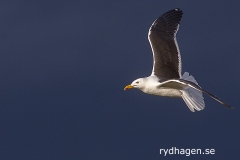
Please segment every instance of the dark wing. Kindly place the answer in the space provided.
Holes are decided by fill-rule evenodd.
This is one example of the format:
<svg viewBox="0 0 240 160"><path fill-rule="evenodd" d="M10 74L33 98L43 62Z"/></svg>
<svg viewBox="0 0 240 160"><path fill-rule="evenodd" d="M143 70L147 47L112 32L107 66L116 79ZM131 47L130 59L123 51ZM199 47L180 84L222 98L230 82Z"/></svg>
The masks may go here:
<svg viewBox="0 0 240 160"><path fill-rule="evenodd" d="M201 87L194 83L186 80L180 79L170 79L172 80L168 80L161 83L160 87L174 88L179 89L184 89L184 86L187 86L195 89L208 95L212 98L220 103L225 106L229 108L234 109L233 107L222 101L216 96L205 90L201 88ZM179 85L180 84L182 85Z"/></svg>
<svg viewBox="0 0 240 160"><path fill-rule="evenodd" d="M152 75L155 75L160 78L170 79L175 78L180 78L181 76L181 58L180 53L176 39L176 34L178 30L180 21L183 13L180 9L175 9L167 12L153 22L153 23L149 30L149 34L148 36L150 44L152 49L154 61L152 73Z"/></svg>

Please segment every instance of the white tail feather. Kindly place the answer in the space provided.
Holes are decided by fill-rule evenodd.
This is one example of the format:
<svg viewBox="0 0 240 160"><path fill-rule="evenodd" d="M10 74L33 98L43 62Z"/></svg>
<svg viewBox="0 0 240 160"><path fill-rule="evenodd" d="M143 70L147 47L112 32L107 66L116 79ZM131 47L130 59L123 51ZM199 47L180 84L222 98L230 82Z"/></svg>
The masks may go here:
<svg viewBox="0 0 240 160"><path fill-rule="evenodd" d="M196 110L199 111L204 109L205 108L204 99L202 95L202 92L197 90L193 88L186 88L183 90L181 90L182 94L182 97L184 101L187 105L189 109L193 112ZM198 84L194 77L188 74L190 73L186 72L182 75L182 79L193 82L193 83Z"/></svg>

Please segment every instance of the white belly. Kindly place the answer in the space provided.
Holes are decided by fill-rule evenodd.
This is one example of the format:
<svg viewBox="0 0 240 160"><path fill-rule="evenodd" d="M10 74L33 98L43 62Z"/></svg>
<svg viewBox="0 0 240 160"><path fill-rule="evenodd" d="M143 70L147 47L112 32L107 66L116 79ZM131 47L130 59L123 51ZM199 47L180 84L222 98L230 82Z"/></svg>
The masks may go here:
<svg viewBox="0 0 240 160"><path fill-rule="evenodd" d="M149 89L146 91L142 91L148 94L151 94L159 96L175 97L181 97L181 92L179 90L175 89L162 87L163 88L160 88L156 90L157 89L151 90L153 89Z"/></svg>

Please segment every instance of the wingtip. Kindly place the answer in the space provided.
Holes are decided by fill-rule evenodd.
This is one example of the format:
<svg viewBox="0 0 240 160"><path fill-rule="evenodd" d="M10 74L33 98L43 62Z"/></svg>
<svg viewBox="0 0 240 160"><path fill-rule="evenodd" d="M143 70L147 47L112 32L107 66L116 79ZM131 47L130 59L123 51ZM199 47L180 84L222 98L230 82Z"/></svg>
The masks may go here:
<svg viewBox="0 0 240 160"><path fill-rule="evenodd" d="M179 8L176 8L173 10L178 11L182 12L183 11Z"/></svg>
<svg viewBox="0 0 240 160"><path fill-rule="evenodd" d="M235 109L233 107L225 103L223 103L225 106L231 109Z"/></svg>

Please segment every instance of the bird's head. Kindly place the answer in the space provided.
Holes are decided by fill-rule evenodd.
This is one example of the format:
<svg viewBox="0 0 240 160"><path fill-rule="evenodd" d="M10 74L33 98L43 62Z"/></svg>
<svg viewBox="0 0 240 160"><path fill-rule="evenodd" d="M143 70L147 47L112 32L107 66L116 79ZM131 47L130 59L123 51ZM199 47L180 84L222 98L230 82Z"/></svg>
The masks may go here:
<svg viewBox="0 0 240 160"><path fill-rule="evenodd" d="M124 89L125 90L127 90L133 88L142 89L144 86L144 79L143 78L139 78L139 79L134 80L131 84L126 86Z"/></svg>

